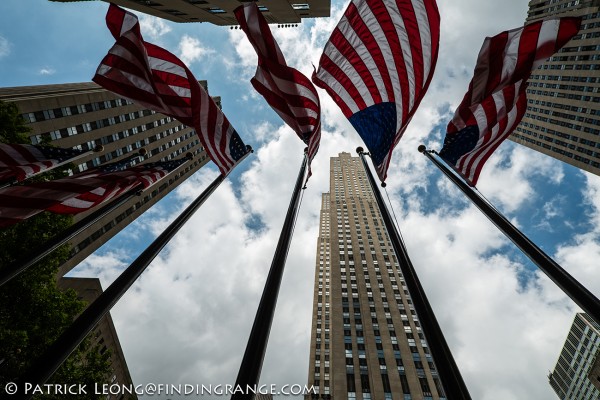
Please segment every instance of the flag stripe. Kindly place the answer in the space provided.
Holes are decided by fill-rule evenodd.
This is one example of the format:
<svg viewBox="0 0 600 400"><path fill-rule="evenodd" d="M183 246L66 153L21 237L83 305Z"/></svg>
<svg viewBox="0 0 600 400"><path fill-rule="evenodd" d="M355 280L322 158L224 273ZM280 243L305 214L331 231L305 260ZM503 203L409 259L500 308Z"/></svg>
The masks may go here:
<svg viewBox="0 0 600 400"><path fill-rule="evenodd" d="M93 79L98 84L145 107L172 117L195 129L205 150L224 175L228 174L246 152L245 146L227 119L181 60L163 48L144 41L141 34L137 16L111 4L106 17L107 26L117 41L102 61Z"/></svg>
<svg viewBox="0 0 600 400"><path fill-rule="evenodd" d="M37 182L28 185L7 187L0 190L0 227L8 226L46 210L57 213L66 214L75 214L86 211L93 207L110 200L138 186L147 189L188 160L186 158L172 161L144 164L124 169L130 163L130 159L115 163L105 165L95 169L69 177L51 181Z"/></svg>
<svg viewBox="0 0 600 400"><path fill-rule="evenodd" d="M21 181L49 169L68 162L72 159L84 153L83 151L78 150L22 144L0 144L0 179Z"/></svg>
<svg viewBox="0 0 600 400"><path fill-rule="evenodd" d="M268 24L255 2L249 2L233 11L242 29L258 55L258 66L254 77L251 81L252 85L265 99L274 110L296 133L308 147L308 169L307 180L311 173L310 163L317 153L320 136L320 101L316 89L309 79L298 71L288 66L282 52L274 38Z"/></svg>
<svg viewBox="0 0 600 400"><path fill-rule="evenodd" d="M491 38L486 38L479 54L473 78L466 93L453 118L448 125L446 137L440 155L456 168L472 186L476 184L483 165L500 143L508 137L520 122L526 110L527 102L526 96L527 80L533 68L536 68L577 33L581 22L580 18L567 17L540 21L515 29L503 32Z"/></svg>
<svg viewBox="0 0 600 400"><path fill-rule="evenodd" d="M369 150L380 179L385 180L392 153L420 103L431 81L437 60L439 41L440 19L435 0L352 0L326 45L320 60L318 69L313 75L313 82L327 91L356 129Z"/></svg>

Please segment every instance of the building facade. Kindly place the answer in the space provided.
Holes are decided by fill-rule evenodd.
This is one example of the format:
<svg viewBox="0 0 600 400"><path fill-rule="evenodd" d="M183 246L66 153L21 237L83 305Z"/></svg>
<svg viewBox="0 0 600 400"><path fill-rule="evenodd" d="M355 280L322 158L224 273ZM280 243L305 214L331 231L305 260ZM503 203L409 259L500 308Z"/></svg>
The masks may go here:
<svg viewBox="0 0 600 400"><path fill-rule="evenodd" d="M513 141L600 176L600 0L530 0L527 23L550 17L567 16L581 16L583 20L579 33L547 62L532 72L527 91L528 95L528 109L521 123L509 138Z"/></svg>
<svg viewBox="0 0 600 400"><path fill-rule="evenodd" d="M108 382L97 382L100 391L106 385L113 385L132 387L133 383L117 334L111 315L108 312L98 323L88 336L91 341L93 346L99 346L99 351L101 355L110 350L110 364L111 374L108 378ZM64 277L58 280L58 287L63 290L72 289L76 292L79 298L89 304L99 297L103 292L99 278L66 278ZM105 390L107 393L106 400L136 400L138 396L134 393L124 393L112 394L109 390Z"/></svg>
<svg viewBox="0 0 600 400"><path fill-rule="evenodd" d="M407 288L360 158L351 157L349 153L341 153L330 161L330 191L322 196L319 233L317 248L308 385L314 385L315 393L308 397L317 399L400 400L445 399L438 375Z"/></svg>
<svg viewBox="0 0 600 400"><path fill-rule="evenodd" d="M575 318L553 372L548 376L550 385L561 400L596 400L600 398L600 392L594 382L587 377L593 372L592 366L600 348L600 326L586 314L578 313Z"/></svg>
<svg viewBox="0 0 600 400"><path fill-rule="evenodd" d="M138 153L143 147L146 153L138 162L153 162L182 158L190 151L194 156L193 160L185 163L139 196L134 197L80 233L71 241L72 251L70 259L60 267L59 277L64 275L195 172L210 160L193 129L172 118L141 107L106 90L93 83L77 83L39 86L0 88L0 100L15 103L32 130L30 139L33 144L38 144L45 138L58 147L90 150L100 144L105 149L99 153L92 153L77 160L74 172L81 172L106 163L120 161ZM96 210L92 210L75 216L75 221L80 220ZM221 99L215 98L219 106ZM201 82L205 88L207 82Z"/></svg>
<svg viewBox="0 0 600 400"><path fill-rule="evenodd" d="M216 25L238 25L233 11L242 4L254 0L126 0L110 0L110 2L126 8L131 9L175 22L209 22ZM256 3L269 24L290 24L299 23L303 18L330 17L330 0L304 0L296 2L292 1L270 0L261 0ZM53 0L51 1L70 2L82 0Z"/></svg>

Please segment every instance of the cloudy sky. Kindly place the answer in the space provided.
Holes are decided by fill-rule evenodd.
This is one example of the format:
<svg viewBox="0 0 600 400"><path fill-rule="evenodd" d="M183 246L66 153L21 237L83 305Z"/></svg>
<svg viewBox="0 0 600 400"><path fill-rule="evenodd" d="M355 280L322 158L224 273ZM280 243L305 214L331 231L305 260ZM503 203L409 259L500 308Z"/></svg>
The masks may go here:
<svg viewBox="0 0 600 400"><path fill-rule="evenodd" d="M212 196L111 312L135 383L230 384L234 382L302 158L303 144L254 91L249 82L257 63L255 54L241 31L207 24L177 24L140 15L144 38L168 49L186 61L198 79L208 79L210 94L222 96L223 109L246 142L256 150ZM409 253L474 400L555 399L546 378L556 361L577 307L521 254L501 233L416 150L420 143L439 150L445 126L467 87L483 37L524 24L528 1L438 0L442 21L441 50L432 86L393 156L388 176L388 189ZM504 143L483 170L478 189L551 256L596 294L600 293L600 281L593 273L600 255L600 179L508 141ZM108 5L102 2L55 3L44 0L3 0L0 4L0 86L13 86L88 81L113 41L103 22ZM305 192L285 272L261 379L265 384L305 384L307 380L313 280L320 196L328 190L329 158L343 151L354 153L361 140L326 93L321 91L323 130L321 148L313 164L313 175ZM100 277L105 287L218 174L213 166L203 169L80 266L75 275ZM347 2L333 0L330 18L306 21L295 28L273 29L288 63L309 75Z"/></svg>

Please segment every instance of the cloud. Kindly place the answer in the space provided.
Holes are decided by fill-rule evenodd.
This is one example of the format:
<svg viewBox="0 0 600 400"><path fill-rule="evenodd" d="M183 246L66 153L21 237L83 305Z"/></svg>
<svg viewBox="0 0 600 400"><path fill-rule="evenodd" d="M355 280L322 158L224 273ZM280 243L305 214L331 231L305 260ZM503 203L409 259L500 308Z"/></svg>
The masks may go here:
<svg viewBox="0 0 600 400"><path fill-rule="evenodd" d="M186 34L182 36L178 46L180 58L184 63L188 65L194 62L199 61L210 62L206 56L216 53L214 50L203 46L203 45L199 39L190 36Z"/></svg>
<svg viewBox="0 0 600 400"><path fill-rule="evenodd" d="M163 19L152 16L145 14L139 14L139 20L140 24L142 33L145 38L149 38L155 40L159 39L163 36L172 31L172 29L168 23Z"/></svg>
<svg viewBox="0 0 600 400"><path fill-rule="evenodd" d="M540 399L554 396L545 376L555 363L577 307L553 283L518 254L514 246L416 149L420 143L439 150L447 121L467 89L477 54L484 37L523 24L527 4L513 0L499 8L493 3L466 1L440 3L443 19L440 61L429 91L392 157L387 190L409 253L473 398L485 400ZM256 54L240 30L228 30L229 41L218 51L236 53L227 64L233 88L223 100L254 136L255 153L242 163L240 177L226 180L170 243L114 309L113 315L135 383L233 384L280 233L305 146L287 126L273 116L269 107L256 105L256 95L239 90L255 72ZM281 385L307 382L315 256L322 193L329 191L329 158L343 151L352 152L363 143L329 96L321 89L323 127L321 147L313 163L313 173L303 197L286 265L260 382ZM568 205L573 195L566 192L564 202L555 196L574 172L557 161L507 141L491 158L482 172L479 190L515 223L525 224L523 213L541 212L546 219L558 217L558 208ZM600 291L593 265L600 255L600 184L596 176L586 175L585 183L580 189L585 195L584 209L593 224L573 236L561 237L554 257L595 293ZM310 76L324 45L346 4L335 1L331 17L304 22L296 29L272 29L289 64ZM215 172L205 168L179 186L169 206L161 202L148 216L146 230L156 234L215 177ZM86 263L84 272L101 275L106 286L122 266L123 253L106 251ZM187 33L178 46L184 62L191 63L215 52ZM223 71L211 78L224 86Z"/></svg>
<svg viewBox="0 0 600 400"><path fill-rule="evenodd" d="M53 75L56 71L52 68L44 67L39 70L39 74L42 75Z"/></svg>
<svg viewBox="0 0 600 400"><path fill-rule="evenodd" d="M11 43L5 38L1 36L0 37L0 58L2 58L9 55L11 50Z"/></svg>

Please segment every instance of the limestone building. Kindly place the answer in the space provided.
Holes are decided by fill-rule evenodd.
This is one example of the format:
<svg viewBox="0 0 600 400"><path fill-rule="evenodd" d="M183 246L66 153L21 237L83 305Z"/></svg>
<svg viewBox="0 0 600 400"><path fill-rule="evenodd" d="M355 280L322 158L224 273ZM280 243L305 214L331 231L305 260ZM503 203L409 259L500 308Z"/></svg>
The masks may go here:
<svg viewBox="0 0 600 400"><path fill-rule="evenodd" d="M389 399L434 400L445 399L440 380L407 288L360 158L342 153L330 160L330 191L322 195L319 236L317 243L312 327L308 381L309 386L314 385L316 393L308 397L319 399L385 400Z"/></svg>

